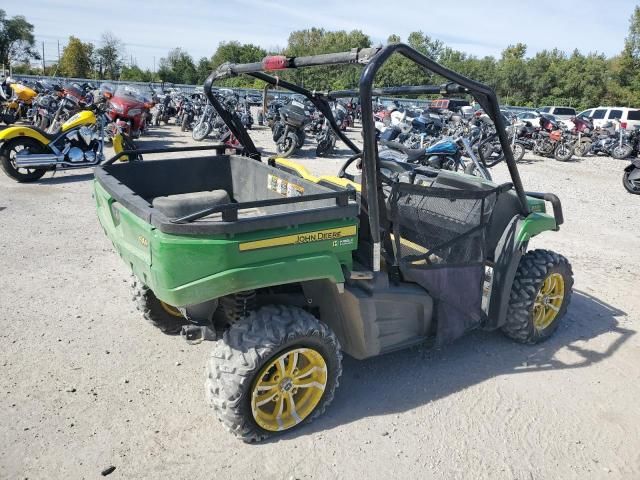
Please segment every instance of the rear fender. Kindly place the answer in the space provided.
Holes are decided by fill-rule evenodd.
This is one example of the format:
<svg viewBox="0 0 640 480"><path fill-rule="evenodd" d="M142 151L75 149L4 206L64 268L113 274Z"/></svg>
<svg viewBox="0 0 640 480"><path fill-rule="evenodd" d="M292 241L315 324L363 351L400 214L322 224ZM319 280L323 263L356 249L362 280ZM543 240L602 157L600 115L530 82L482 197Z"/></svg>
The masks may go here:
<svg viewBox="0 0 640 480"><path fill-rule="evenodd" d="M46 146L49 144L49 139L41 134L37 131L29 127L23 126L16 126L12 127L9 127L2 131L0 131L0 143L1 143L20 137L26 137L31 138Z"/></svg>

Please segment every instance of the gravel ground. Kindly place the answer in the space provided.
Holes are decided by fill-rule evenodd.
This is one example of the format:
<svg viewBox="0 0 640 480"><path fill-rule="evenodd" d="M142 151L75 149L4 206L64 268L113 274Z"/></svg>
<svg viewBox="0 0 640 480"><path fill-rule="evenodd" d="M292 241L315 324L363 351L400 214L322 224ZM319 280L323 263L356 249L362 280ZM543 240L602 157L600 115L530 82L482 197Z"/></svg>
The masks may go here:
<svg viewBox="0 0 640 480"><path fill-rule="evenodd" d="M212 344L189 346L178 338L163 335L140 319L131 300L127 270L98 225L91 196L91 171L60 173L30 185L19 185L0 174L0 388L0 479L99 478L104 468L115 466L109 478L274 478L307 478L560 479L640 478L640 373L640 344L637 334L640 323L638 228L640 198L625 193L620 181L625 163L608 158L577 159L567 163L528 157L520 167L526 189L558 193L563 201L566 223L559 232L542 234L531 246L558 250L572 261L576 281L574 296L565 321L551 340L538 346L519 346L498 333L476 332L439 351L417 348L365 361L345 360L341 385L328 412L309 426L260 445L244 445L223 430L204 401L204 366ZM140 144L187 145L193 141L174 126L159 127ZM316 173L336 172L341 159L313 160L311 144L300 161ZM273 149L267 130L256 131L258 144ZM493 176L506 181L505 166L497 166Z"/></svg>

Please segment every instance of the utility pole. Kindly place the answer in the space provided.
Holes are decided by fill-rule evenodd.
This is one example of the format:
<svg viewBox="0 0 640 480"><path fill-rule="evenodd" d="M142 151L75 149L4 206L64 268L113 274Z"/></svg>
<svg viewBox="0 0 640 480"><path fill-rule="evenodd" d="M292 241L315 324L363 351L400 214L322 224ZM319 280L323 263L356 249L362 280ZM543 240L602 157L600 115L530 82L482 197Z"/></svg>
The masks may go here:
<svg viewBox="0 0 640 480"><path fill-rule="evenodd" d="M57 43L58 59L58 65L60 62L60 43L58 38Z"/></svg>
<svg viewBox="0 0 640 480"><path fill-rule="evenodd" d="M44 40L42 43L42 62L43 76L46 76L46 68L45 55L44 44Z"/></svg>

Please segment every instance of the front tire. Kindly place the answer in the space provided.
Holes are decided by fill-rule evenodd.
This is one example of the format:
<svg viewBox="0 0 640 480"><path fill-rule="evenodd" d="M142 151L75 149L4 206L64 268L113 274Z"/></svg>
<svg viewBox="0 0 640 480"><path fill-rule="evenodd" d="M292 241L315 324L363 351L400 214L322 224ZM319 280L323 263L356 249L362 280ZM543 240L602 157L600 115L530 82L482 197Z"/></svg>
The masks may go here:
<svg viewBox="0 0 640 480"><path fill-rule="evenodd" d="M206 121L202 122L199 122L192 131L192 138L197 141L201 141L205 139L210 133L212 128L210 123Z"/></svg>
<svg viewBox="0 0 640 480"><path fill-rule="evenodd" d="M621 159L625 159L629 157L633 151L633 147L629 145L625 144L621 145L623 146L618 145L612 150L611 155L613 158L623 160Z"/></svg>
<svg viewBox="0 0 640 480"><path fill-rule="evenodd" d="M299 148L298 143L299 137L293 132L289 132L286 137L280 140L277 144L277 150L281 158L286 158L290 156Z"/></svg>
<svg viewBox="0 0 640 480"><path fill-rule="evenodd" d="M559 142L555 148L553 154L554 158L558 161L564 162L568 161L572 158L573 154L573 149L568 143L564 142Z"/></svg>
<svg viewBox="0 0 640 480"><path fill-rule="evenodd" d="M518 143L516 143L511 146L515 162L519 162L523 159L526 152L525 151L525 147Z"/></svg>
<svg viewBox="0 0 640 480"><path fill-rule="evenodd" d="M338 340L328 327L309 313L297 307L272 305L264 307L233 324L225 333L222 340L217 341L209 362L206 389L211 404L219 419L228 430L246 442L260 441L268 437L311 421L322 413L332 400L342 371L341 365L342 357Z"/></svg>
<svg viewBox="0 0 640 480"><path fill-rule="evenodd" d="M521 258L512 287L510 296L506 322L502 329L507 336L520 343L533 344L544 341L554 333L565 314L570 301L573 283L573 274L571 266L566 258L554 252L540 249L528 252Z"/></svg>
<svg viewBox="0 0 640 480"><path fill-rule="evenodd" d="M635 167L631 169L624 171L622 181L624 187L630 194L640 195L640 177L637 179L631 178L631 174L635 171L640 169Z"/></svg>
<svg viewBox="0 0 640 480"><path fill-rule="evenodd" d="M23 137L10 140L3 145L0 151L0 165L5 173L10 177L19 182L24 183L35 181L39 179L46 173L47 169L37 168L17 168L14 162L16 154L20 151L27 150L32 153L42 153L46 151L46 147L39 142L29 137Z"/></svg>

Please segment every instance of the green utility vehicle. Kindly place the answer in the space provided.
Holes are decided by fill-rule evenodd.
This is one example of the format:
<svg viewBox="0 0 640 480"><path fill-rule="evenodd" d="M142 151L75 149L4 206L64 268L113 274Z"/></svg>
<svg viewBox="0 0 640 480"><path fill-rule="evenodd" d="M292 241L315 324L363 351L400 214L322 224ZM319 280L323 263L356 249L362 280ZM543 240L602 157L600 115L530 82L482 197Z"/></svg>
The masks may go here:
<svg viewBox="0 0 640 480"><path fill-rule="evenodd" d="M241 146L230 155L224 145L203 156L139 162L113 163L118 156L96 169L94 187L99 220L115 248L136 277L135 296L145 317L169 333L180 329L187 341L215 340L205 387L215 412L226 427L244 441L255 441L293 428L320 415L332 399L341 373L342 351L360 360L421 343L444 346L472 329L500 330L522 343L535 343L550 337L565 314L573 286L571 266L563 256L547 250L526 251L530 238L547 230L557 231L563 221L561 205L556 195L525 192L507 138L495 93L488 87L446 69L406 45L398 44L308 57L269 56L259 63L221 65L206 81L204 91ZM372 107L372 95L471 94L495 123L512 181L501 185L474 176L378 159ZM354 152L336 177L315 177L290 160L269 159L265 163L235 113L226 110L211 92L214 81L243 74L306 96L326 117L338 137ZM340 64L363 64L359 91L313 92L264 72L285 69ZM401 55L451 82L440 86L372 88L376 73L392 54ZM359 97L362 108L362 152L337 126L328 102L340 98ZM149 155L157 151L140 149L135 154ZM203 147L161 150L179 152Z"/></svg>

